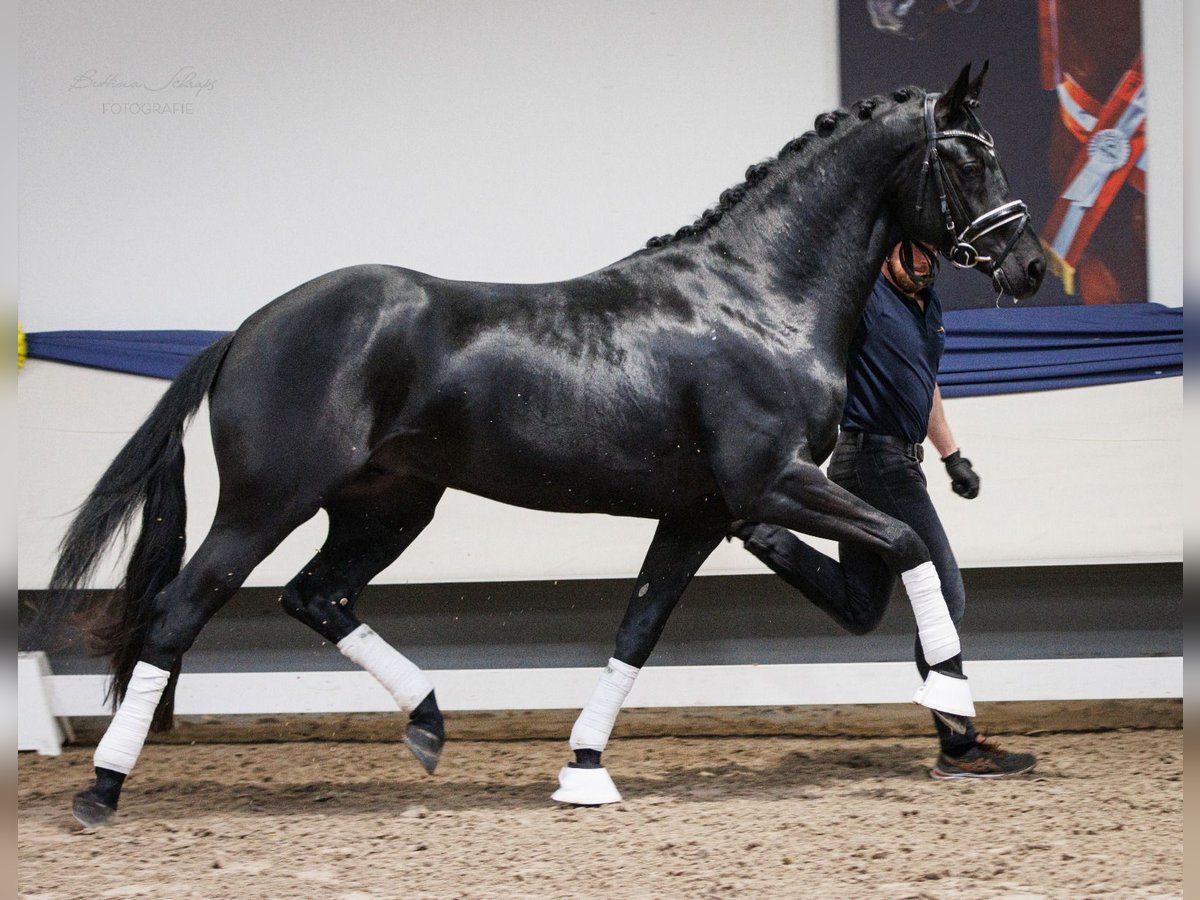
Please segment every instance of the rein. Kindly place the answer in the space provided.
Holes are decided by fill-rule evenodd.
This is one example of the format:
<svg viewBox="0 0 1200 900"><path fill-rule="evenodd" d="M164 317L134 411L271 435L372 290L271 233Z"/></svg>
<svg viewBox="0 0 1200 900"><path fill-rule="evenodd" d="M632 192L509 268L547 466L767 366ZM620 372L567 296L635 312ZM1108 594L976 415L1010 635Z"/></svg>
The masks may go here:
<svg viewBox="0 0 1200 900"><path fill-rule="evenodd" d="M953 129L937 130L934 117L934 105L940 94L930 93L925 97L924 122L926 141L926 154L922 165L916 210L919 219L923 212L926 185L931 171L937 189L941 215L946 229L955 240L948 257L954 266L966 269L989 263L993 279L1002 290L999 279L1000 265L1011 252L1031 219L1025 204L1022 200L1013 200L989 210L970 220L966 227L959 231L951 210L951 200L965 221L970 217L961 194L949 178L939 154L937 142L944 139L959 138L980 142L994 155L994 142L968 108L968 115L979 131ZM1012 234L1000 253L994 257L982 255L974 244L982 237L1011 223L1017 223ZM951 190L948 197L947 184Z"/></svg>

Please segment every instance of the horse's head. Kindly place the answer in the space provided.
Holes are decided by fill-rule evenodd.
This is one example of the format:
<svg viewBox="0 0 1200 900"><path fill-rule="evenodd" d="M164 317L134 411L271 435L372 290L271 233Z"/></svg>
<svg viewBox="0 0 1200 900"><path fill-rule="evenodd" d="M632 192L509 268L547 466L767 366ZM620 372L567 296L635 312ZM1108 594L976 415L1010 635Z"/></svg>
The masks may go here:
<svg viewBox="0 0 1200 900"><path fill-rule="evenodd" d="M991 137L983 128L975 112L987 69L987 63L973 81L968 63L946 93L926 95L920 114L919 165L902 167L912 184L898 185L897 213L904 235L934 246L958 268L977 267L991 276L997 289L1020 299L1036 292L1046 271L1046 259L1023 202L1012 197Z"/></svg>

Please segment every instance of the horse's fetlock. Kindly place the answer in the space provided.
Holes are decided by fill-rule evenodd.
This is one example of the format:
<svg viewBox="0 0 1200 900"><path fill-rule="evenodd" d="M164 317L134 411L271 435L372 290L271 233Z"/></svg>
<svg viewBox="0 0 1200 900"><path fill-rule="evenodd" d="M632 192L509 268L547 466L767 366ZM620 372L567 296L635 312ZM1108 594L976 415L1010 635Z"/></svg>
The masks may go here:
<svg viewBox="0 0 1200 900"><path fill-rule="evenodd" d="M437 704L434 691L430 692L409 714L410 721L434 735L443 740L445 737L443 716Z"/></svg>

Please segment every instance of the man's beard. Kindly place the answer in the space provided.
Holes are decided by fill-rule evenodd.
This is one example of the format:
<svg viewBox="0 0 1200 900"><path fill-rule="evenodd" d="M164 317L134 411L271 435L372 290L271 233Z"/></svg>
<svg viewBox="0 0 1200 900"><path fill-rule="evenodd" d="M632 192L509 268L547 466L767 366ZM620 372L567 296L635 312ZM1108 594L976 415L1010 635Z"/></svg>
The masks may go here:
<svg viewBox="0 0 1200 900"><path fill-rule="evenodd" d="M928 269L925 273L909 272L910 268L915 270L916 262L912 245L901 248L899 252L889 255L888 260L889 272L894 282L906 293L915 294L931 286L936 278L936 268L935 261L923 247L920 252Z"/></svg>

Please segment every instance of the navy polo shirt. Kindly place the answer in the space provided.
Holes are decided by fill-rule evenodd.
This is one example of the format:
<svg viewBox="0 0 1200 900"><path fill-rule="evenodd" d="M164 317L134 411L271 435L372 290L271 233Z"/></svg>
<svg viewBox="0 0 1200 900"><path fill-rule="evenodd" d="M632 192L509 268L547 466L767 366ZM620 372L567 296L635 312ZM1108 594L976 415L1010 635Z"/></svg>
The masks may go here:
<svg viewBox="0 0 1200 900"><path fill-rule="evenodd" d="M945 339L940 301L932 288L923 292L924 310L912 299L898 290L881 274L876 281L851 344L847 367L847 396L841 423L842 427L870 433L899 437L913 443L922 443L926 436L940 361L944 351Z"/></svg>

